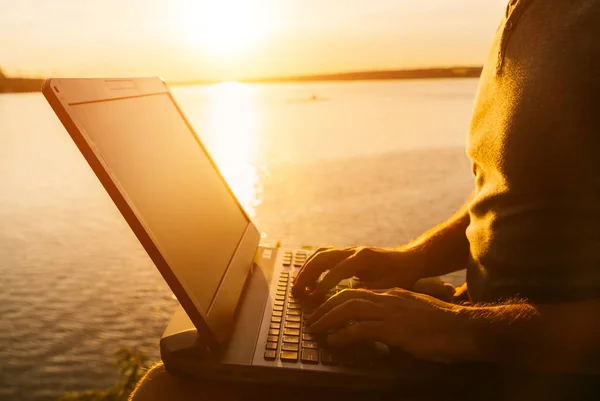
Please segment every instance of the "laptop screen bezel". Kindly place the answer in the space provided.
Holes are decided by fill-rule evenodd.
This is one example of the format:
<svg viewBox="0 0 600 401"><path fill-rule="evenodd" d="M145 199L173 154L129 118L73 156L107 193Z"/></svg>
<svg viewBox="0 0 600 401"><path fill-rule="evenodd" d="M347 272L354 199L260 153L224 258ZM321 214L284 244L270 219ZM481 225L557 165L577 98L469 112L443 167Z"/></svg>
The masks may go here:
<svg viewBox="0 0 600 401"><path fill-rule="evenodd" d="M260 234L228 184L212 157L202 143L175 100L165 82L159 78L107 79L96 78L90 79L62 78L47 80L42 89L44 95L94 172L171 289L197 329L200 342L210 349L215 349L228 339L233 322L236 308L242 293L245 280L251 269L253 259L260 240ZM204 153L248 223L229 264L223 275L223 280L215 292L211 306L206 313L198 309L166 261L144 225L143 219L128 200L125 189L119 187L117 181L96 150L82 125L71 111L71 105L156 95L167 95L195 139L197 144Z"/></svg>

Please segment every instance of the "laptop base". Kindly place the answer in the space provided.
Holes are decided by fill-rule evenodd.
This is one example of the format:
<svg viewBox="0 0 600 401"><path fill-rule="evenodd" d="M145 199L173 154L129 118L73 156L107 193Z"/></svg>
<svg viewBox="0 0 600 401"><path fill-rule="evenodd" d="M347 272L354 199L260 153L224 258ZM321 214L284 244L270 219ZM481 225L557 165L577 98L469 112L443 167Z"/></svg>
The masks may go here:
<svg viewBox="0 0 600 401"><path fill-rule="evenodd" d="M310 366L299 364L263 361L264 346L262 336L264 330L263 321L269 302L270 282L276 281L282 257L278 249L260 247L252 271L249 277L236 314L234 326L230 340L222 344L218 351L211 351L202 341L192 322L180 306L174 314L160 341L161 356L167 370L174 375L202 380L292 386L367 389L384 392L402 389L403 394L411 388L420 393L434 382L444 387L448 385L455 386L464 379L465 371L454 366L433 364L417 361L399 352L395 352L393 365L385 368L363 368L351 369L342 366L326 370L321 366Z"/></svg>

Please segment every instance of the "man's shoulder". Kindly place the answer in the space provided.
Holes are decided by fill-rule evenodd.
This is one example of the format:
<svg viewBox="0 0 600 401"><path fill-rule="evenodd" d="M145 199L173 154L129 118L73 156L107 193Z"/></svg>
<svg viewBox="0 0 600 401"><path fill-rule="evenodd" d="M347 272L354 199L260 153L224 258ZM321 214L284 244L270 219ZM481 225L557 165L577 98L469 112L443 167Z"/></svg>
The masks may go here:
<svg viewBox="0 0 600 401"><path fill-rule="evenodd" d="M554 49L559 49L563 52L574 54L580 53L588 56L599 51L598 42L600 38L600 0L528 0L534 2L522 20L524 24L529 25L528 34L533 39L542 40L545 48Z"/></svg>

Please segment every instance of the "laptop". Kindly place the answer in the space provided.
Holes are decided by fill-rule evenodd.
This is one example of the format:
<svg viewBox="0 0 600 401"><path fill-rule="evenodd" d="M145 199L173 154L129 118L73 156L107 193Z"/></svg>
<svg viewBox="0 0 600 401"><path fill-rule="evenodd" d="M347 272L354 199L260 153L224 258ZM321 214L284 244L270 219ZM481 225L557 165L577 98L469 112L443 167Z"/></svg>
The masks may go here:
<svg viewBox="0 0 600 401"><path fill-rule="evenodd" d="M433 376L442 376L451 381L463 376L456 368L439 374L441 367L416 361L381 344L363 344L343 349L329 349L312 334L305 332L304 316L308 311L291 292L292 280L311 253L306 250L282 249L260 245L260 233L238 201L162 79L158 78L137 78L133 79L50 79L45 82L42 92L79 149L158 269L180 303L160 342L161 356L168 371L176 375L221 381L298 384L313 386L389 389L403 383L424 381L430 383ZM352 283L342 283L335 290L342 290Z"/></svg>

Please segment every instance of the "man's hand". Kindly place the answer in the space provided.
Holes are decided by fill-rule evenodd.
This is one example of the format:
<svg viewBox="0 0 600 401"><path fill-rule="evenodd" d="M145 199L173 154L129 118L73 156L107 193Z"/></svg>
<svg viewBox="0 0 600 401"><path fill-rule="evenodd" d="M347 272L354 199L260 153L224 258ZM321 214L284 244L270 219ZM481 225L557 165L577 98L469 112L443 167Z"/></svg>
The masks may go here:
<svg viewBox="0 0 600 401"><path fill-rule="evenodd" d="M429 296L398 289L394 289L387 291L345 290L332 297L321 306L308 318L309 330L316 333L327 333L327 343L332 346L344 346L359 342L381 342L404 351L418 358L441 362L454 362L460 360L462 355L466 355L465 348L470 346L467 336L462 333L462 317L458 312L461 306L450 304Z"/></svg>
<svg viewBox="0 0 600 401"><path fill-rule="evenodd" d="M358 277L366 288L377 289L397 287L412 289L416 281L421 277L419 265L423 262L421 257L414 252L364 247L356 247L344 249L322 248L318 250L311 256L300 270L293 287L294 293L299 296L308 293L317 299L322 298L343 279ZM326 272L322 280L318 281L319 277Z"/></svg>
<svg viewBox="0 0 600 401"><path fill-rule="evenodd" d="M540 371L565 373L600 374L600 300L594 299L585 301L538 305L516 300L505 304L477 306L463 306L444 302L430 296L399 289L384 291L361 290L344 290L329 299L307 318L308 331L327 334L326 341L332 346L342 346L362 342L381 342L404 351L418 358L440 362L482 362L516 366Z"/></svg>

